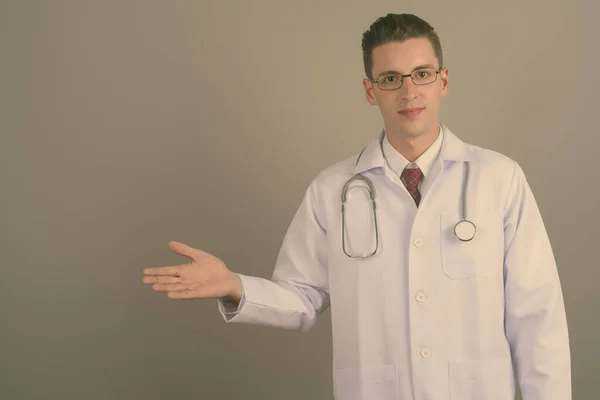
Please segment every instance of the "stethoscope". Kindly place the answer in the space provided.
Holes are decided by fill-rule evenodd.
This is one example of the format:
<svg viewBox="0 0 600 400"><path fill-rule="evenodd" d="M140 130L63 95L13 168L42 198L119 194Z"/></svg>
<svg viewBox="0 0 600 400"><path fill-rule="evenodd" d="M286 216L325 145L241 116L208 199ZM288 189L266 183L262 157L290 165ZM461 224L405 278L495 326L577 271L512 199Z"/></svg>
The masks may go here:
<svg viewBox="0 0 600 400"><path fill-rule="evenodd" d="M376 209L376 190L371 180L358 172L347 181L343 187L341 196L342 228L342 247L345 254L351 258L369 258L377 253L379 246L379 233ZM346 237L345 220L345 206L347 201L348 193L351 189L358 188L365 188L361 186L350 187L350 184L356 180L361 180L367 184L367 190L371 200L374 222L376 243L375 248L371 253L363 253L355 255L349 254L346 250L345 235ZM465 242L471 241L475 237L476 231L476 227L474 223L467 219L466 204L466 193L469 177L470 164L467 160L465 163L465 170L462 189L461 202L461 213L462 219L454 226L454 234L460 241ZM362 150L357 159L356 164L357 165L365 149Z"/></svg>

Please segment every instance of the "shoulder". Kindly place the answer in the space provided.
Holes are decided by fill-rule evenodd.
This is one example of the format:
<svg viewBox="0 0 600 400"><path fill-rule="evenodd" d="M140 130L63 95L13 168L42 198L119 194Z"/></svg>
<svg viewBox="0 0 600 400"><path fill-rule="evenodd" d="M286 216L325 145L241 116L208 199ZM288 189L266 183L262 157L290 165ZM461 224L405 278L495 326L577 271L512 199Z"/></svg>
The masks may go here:
<svg viewBox="0 0 600 400"><path fill-rule="evenodd" d="M334 184L348 179L353 176L356 167L356 163L359 153L357 153L335 161L320 170L313 178L311 184L312 186L321 187L329 187Z"/></svg>
<svg viewBox="0 0 600 400"><path fill-rule="evenodd" d="M469 155L473 161L483 166L502 167L507 168L511 168L515 162L512 158L505 154L498 151L487 148L469 143L465 143L465 145L468 150Z"/></svg>
<svg viewBox="0 0 600 400"><path fill-rule="evenodd" d="M485 174L491 177L506 179L511 180L517 175L524 175L522 168L516 160L505 154L498 151L468 143L465 143L469 156L469 159L473 165L473 166L478 168Z"/></svg>
<svg viewBox="0 0 600 400"><path fill-rule="evenodd" d="M358 151L356 154L335 161L323 168L314 176L306 190L305 196L310 198L312 202L319 203L323 207L323 202L327 202L340 195L345 182L349 180L354 174L356 167L356 163L359 153Z"/></svg>
<svg viewBox="0 0 600 400"><path fill-rule="evenodd" d="M470 144L465 144L469 148L470 158L473 168L477 168L480 175L480 184L488 188L489 193L495 193L502 201L505 205L505 209L512 206L513 208L523 200L528 197L534 197L524 170L520 164L514 159L507 155L497 151Z"/></svg>

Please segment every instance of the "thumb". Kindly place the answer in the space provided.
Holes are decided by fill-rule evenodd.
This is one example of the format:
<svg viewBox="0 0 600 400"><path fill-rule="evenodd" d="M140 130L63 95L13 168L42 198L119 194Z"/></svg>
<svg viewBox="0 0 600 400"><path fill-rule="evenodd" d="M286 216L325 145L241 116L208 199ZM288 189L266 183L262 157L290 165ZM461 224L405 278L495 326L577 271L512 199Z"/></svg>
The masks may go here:
<svg viewBox="0 0 600 400"><path fill-rule="evenodd" d="M173 251L181 255L185 256L194 260L196 259L197 253L196 249L193 248L185 244L175 241L171 241L168 243L168 247Z"/></svg>

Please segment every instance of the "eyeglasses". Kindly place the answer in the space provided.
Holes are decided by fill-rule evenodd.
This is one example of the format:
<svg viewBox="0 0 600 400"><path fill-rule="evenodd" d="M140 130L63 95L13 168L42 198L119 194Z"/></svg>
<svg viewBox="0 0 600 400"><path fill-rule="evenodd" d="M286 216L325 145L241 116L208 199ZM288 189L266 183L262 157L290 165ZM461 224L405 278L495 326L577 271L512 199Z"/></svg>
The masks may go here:
<svg viewBox="0 0 600 400"><path fill-rule="evenodd" d="M381 90L395 90L400 88L403 84L405 78L410 77L412 81L415 85L427 85L432 83L436 80L438 75L440 72L432 68L422 68L414 71L410 74L403 75L398 73L390 73L379 76L377 79L372 81L378 85Z"/></svg>

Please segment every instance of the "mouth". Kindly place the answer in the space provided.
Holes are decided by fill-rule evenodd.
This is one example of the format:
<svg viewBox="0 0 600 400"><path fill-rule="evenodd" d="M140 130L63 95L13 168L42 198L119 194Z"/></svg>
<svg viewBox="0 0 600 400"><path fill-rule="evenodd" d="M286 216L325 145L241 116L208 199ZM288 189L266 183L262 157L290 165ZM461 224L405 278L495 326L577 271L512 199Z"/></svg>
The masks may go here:
<svg viewBox="0 0 600 400"><path fill-rule="evenodd" d="M412 108L407 108L399 111L398 113L401 115L411 119L415 118L421 114L421 112L425 109L422 107L414 107Z"/></svg>

